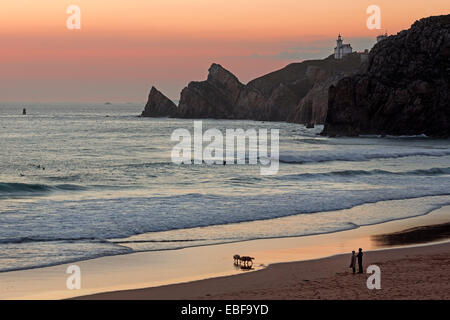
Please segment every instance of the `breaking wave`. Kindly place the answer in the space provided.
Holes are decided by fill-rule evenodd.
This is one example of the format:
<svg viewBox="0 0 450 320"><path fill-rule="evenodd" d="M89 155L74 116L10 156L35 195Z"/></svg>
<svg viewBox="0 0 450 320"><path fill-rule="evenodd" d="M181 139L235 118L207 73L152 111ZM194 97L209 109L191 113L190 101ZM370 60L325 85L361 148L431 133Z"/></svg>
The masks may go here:
<svg viewBox="0 0 450 320"><path fill-rule="evenodd" d="M47 193L53 191L75 191L84 190L87 188L81 186L70 184L62 184L54 185L38 184L14 183L0 182L0 195L30 194L34 193L39 194Z"/></svg>
<svg viewBox="0 0 450 320"><path fill-rule="evenodd" d="M443 175L450 174L450 167L446 167L442 168L418 169L417 170L403 171L398 172L385 170L376 169L372 170L350 170L334 171L319 173L306 173L300 174L288 175L277 177L277 179L285 180L296 179L307 179L319 177L341 177L362 176L381 175L404 176L412 175L413 176L424 176Z"/></svg>
<svg viewBox="0 0 450 320"><path fill-rule="evenodd" d="M322 152L306 152L303 154L280 154L280 162L291 164L298 164L316 162L343 161L350 161L354 162L363 161L367 161L373 159L379 159L398 158L418 156L437 157L447 156L450 155L450 149L434 149L426 150L420 149L422 150L395 151L391 152L381 152L373 151L359 152L357 153L348 151L340 153Z"/></svg>

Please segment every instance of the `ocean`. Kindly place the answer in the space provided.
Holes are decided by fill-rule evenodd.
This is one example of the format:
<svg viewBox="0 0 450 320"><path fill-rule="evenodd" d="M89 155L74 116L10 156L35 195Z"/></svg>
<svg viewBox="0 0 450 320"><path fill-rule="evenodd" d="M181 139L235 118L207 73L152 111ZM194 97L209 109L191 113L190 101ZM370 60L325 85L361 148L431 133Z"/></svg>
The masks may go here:
<svg viewBox="0 0 450 320"><path fill-rule="evenodd" d="M307 129L302 125L285 123L225 120L203 120L203 129L280 129L280 164L278 174L261 176L259 165L176 165L171 160L171 152L175 142L171 141L171 133L179 127L193 131L193 119L138 118L144 106L137 104L74 104L2 103L0 109L0 272L41 267L103 256L155 250L171 250L187 247L256 239L297 236L335 232L425 214L450 202L450 140L435 140L424 136L402 137L387 137L329 138L318 135L323 126ZM347 209L374 203L370 210L359 210L357 214L349 215ZM21 115L24 106L29 114Z"/></svg>

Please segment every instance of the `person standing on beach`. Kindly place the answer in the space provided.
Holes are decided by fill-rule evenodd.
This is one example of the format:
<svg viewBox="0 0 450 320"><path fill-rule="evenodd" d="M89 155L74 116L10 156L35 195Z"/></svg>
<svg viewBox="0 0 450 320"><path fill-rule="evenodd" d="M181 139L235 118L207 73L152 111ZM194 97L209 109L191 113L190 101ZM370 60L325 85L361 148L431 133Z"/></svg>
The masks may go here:
<svg viewBox="0 0 450 320"><path fill-rule="evenodd" d="M359 248L359 251L357 255L358 261L358 273L363 273L363 269L362 260L363 255L362 248Z"/></svg>
<svg viewBox="0 0 450 320"><path fill-rule="evenodd" d="M352 251L351 260L350 266L348 267L352 268L353 272L354 275L356 272L356 256L355 251Z"/></svg>

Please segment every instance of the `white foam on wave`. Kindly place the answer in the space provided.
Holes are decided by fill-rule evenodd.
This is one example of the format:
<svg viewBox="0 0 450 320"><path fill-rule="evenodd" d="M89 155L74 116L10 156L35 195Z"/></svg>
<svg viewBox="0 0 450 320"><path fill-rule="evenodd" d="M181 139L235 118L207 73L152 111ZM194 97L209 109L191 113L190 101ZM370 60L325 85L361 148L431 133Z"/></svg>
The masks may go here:
<svg viewBox="0 0 450 320"><path fill-rule="evenodd" d="M427 149L421 148L413 149L389 148L375 149L364 149L360 148L353 150L318 150L314 151L306 150L300 153L284 152L280 154L280 162L287 163L306 163L317 162L340 161L365 161L373 159L380 159L397 158L418 156L427 157L441 157L450 155L450 149Z"/></svg>
<svg viewBox="0 0 450 320"><path fill-rule="evenodd" d="M303 187L300 180L297 191L279 192L271 194L243 195L226 195L193 193L170 196L144 196L73 200L57 200L41 199L31 202L18 202L4 214L0 226L0 242L6 242L10 239L24 238L35 239L105 239L127 237L136 234L216 225L258 220L271 219L303 213L315 213L349 208L366 203L438 195L448 195L450 188L450 180L447 176L419 175L411 176L397 175L379 176L363 176L353 185L348 183L338 188L335 184L317 181L314 186L307 184Z"/></svg>
<svg viewBox="0 0 450 320"><path fill-rule="evenodd" d="M161 232L148 233L134 236L124 239L114 239L112 242L131 248L135 251L166 250L195 246L259 239L290 237L329 233L347 230L388 221L424 215L445 205L450 205L450 196L436 196L403 200L383 201L371 204L367 204L343 210L323 212L319 214L301 214L280 218L223 225L218 225L200 228L193 228ZM189 242L181 239L191 239Z"/></svg>

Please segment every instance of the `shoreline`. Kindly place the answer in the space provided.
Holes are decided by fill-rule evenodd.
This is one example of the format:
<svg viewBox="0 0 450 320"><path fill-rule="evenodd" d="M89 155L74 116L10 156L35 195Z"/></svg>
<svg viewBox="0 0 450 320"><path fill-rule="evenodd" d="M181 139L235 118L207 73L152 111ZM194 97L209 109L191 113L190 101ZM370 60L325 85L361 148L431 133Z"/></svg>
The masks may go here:
<svg viewBox="0 0 450 320"><path fill-rule="evenodd" d="M347 253L309 260L271 264L267 267L249 274L233 275L157 287L99 293L92 295L74 297L75 300L236 300L327 299L416 299L450 299L450 279L448 262L450 261L450 222L441 224L422 226L391 233L371 236L376 242L398 246L393 248L365 251L364 268L374 265L378 267L383 278L383 287L378 290L368 290L366 279L372 274L354 274L345 267L350 258ZM418 239L425 238L423 243Z"/></svg>
<svg viewBox="0 0 450 320"><path fill-rule="evenodd" d="M300 235L274 236L239 240L235 240L213 243L201 244L165 249L158 249L139 251L134 251L109 255L98 255L79 259L67 260L63 262L57 262L41 265L14 269L0 270L0 274L21 271L27 271L73 264L76 263L110 257L118 257L126 255L166 251L175 251L194 248L241 243L256 241L311 237L325 235L336 234L342 232L346 232L362 228L371 227L379 225L389 224L393 222L402 221L428 216L429 214L446 206L450 207L450 203L448 202L432 208L423 213L406 217L400 217L394 218L380 222L370 223L342 229L338 229L331 231L320 232ZM319 213L326 213L344 211L352 211L361 207L377 205L381 203L398 202L422 199L449 196L450 194L442 194L444 195L425 196L421 196L404 199L400 199L382 200L373 202L369 202L349 208L323 211ZM274 221L295 218L303 214L296 214L294 215L284 216L275 218L237 222L228 224L210 225L203 227L195 227L191 229L198 229L234 225L251 224L270 221ZM109 242L122 244L122 240L143 236L149 233L142 233L144 234L133 235L127 238L113 238L106 240ZM424 241L419 240L417 244L425 242L430 243L430 240ZM400 241L397 245L402 247L406 245ZM152 233L160 233L166 231L158 231ZM406 231L398 229L396 232ZM316 214L316 211L311 214ZM132 239L130 242L134 242ZM172 232L173 230L167 231ZM394 244L388 245L393 246Z"/></svg>
<svg viewBox="0 0 450 320"><path fill-rule="evenodd" d="M353 274L348 267L349 254L342 254L316 259L293 262L277 263L252 273L219 277L163 286L128 290L107 292L72 298L76 300L286 300L312 300L321 299L346 300L375 299L380 300L393 299L404 300L439 299L450 300L450 276L448 272L448 263L450 259L450 240L445 242L371 251L365 251L365 267L374 264L380 268L382 286L380 290L369 290L366 285L368 274ZM430 259L431 263L423 262ZM429 268L434 264L434 268Z"/></svg>
<svg viewBox="0 0 450 320"><path fill-rule="evenodd" d="M386 246L378 246L372 237L376 235L397 232L416 227L446 223L450 222L450 206L445 206L425 215L382 223L339 232L300 237L253 240L164 251L142 252L99 258L76 262L82 271L82 290L67 290L66 285L67 276L66 268L75 263L35 269L0 273L0 283L4 284L0 290L0 299L64 299L109 292L173 285L207 279L229 276L257 274L259 270L267 270L276 264L329 258L362 247L367 251L398 247ZM236 254L256 256L254 271L248 272L235 268L232 263L232 256ZM408 247L422 247L423 244ZM350 210L363 210L361 207Z"/></svg>

